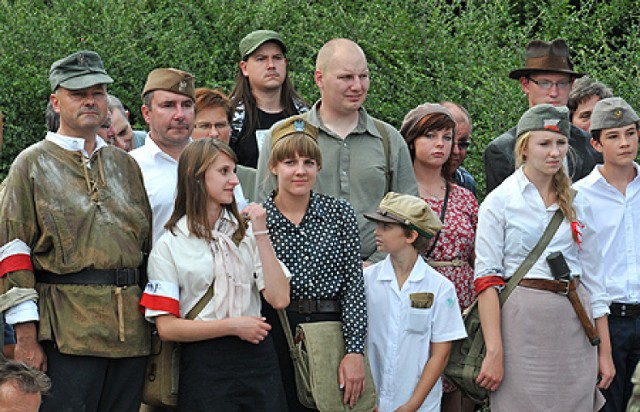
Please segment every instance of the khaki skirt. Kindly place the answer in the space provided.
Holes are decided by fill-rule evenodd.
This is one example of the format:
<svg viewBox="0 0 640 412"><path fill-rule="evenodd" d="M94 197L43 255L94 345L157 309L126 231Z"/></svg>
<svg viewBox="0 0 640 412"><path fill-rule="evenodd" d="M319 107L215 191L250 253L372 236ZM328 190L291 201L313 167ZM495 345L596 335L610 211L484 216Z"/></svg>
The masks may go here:
<svg viewBox="0 0 640 412"><path fill-rule="evenodd" d="M501 318L504 359L504 378L498 390L490 395L491 410L497 412L529 411L586 412L598 411L604 405L604 399L596 385L598 372L597 347L591 346L579 321L567 297L556 293L517 286L502 308ZM586 312L591 313L588 293L580 284L577 290Z"/></svg>

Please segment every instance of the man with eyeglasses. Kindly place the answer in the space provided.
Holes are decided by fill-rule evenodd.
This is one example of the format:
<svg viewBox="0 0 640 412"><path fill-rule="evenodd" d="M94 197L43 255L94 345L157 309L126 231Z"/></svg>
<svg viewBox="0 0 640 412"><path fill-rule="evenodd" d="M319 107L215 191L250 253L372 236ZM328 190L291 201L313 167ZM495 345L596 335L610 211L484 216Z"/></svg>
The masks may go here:
<svg viewBox="0 0 640 412"><path fill-rule="evenodd" d="M525 67L513 71L509 74L510 78L518 80L523 91L528 96L529 108L543 103L566 107L574 80L585 75L574 71L569 56L569 49L564 39L557 39L550 42L539 40L533 40L527 44L525 52ZM503 182L515 169L514 149L516 128L513 127L491 142L485 149L484 156L487 194ZM568 168L567 172L574 182L589 174L595 165L602 162L602 158L590 144L590 136L582 130L572 125L569 142L573 153L567 156L564 166Z"/></svg>
<svg viewBox="0 0 640 412"><path fill-rule="evenodd" d="M450 169L456 183L460 186L470 190L477 198L476 187L476 182L474 178L462 165L467 155L471 143L472 121L469 113L464 107L456 103L448 101L443 101L440 104L448 109L452 115L456 125L456 134L451 156Z"/></svg>

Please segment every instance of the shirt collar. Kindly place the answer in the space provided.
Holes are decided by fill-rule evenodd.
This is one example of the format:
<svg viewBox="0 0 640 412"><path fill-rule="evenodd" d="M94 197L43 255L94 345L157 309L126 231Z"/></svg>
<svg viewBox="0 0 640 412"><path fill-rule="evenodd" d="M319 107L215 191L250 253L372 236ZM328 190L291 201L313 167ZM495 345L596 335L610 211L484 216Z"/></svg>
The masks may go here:
<svg viewBox="0 0 640 412"><path fill-rule="evenodd" d="M415 264L411 271L407 280L409 282L418 282L423 280L428 269L427 264L421 256L418 256ZM377 280L381 281L385 281L396 280L395 272L392 264L390 254L384 260L382 264L383 265L378 275Z"/></svg>
<svg viewBox="0 0 640 412"><path fill-rule="evenodd" d="M189 236L190 232L188 227L186 214L178 220L176 224L176 228L186 236ZM237 226L237 221L231 213L227 209L223 209L221 214L220 219L228 220L235 226Z"/></svg>
<svg viewBox="0 0 640 412"><path fill-rule="evenodd" d="M173 163L178 163L178 161L173 158L169 155L160 149L160 148L156 143L151 137L149 131L145 140L144 148L148 151L152 158L160 157ZM189 142L191 142L193 138L189 137Z"/></svg>
<svg viewBox="0 0 640 412"><path fill-rule="evenodd" d="M359 117L358 122L352 133L364 134L364 132L379 138L383 138L382 137L371 116L369 116L365 108L362 106L358 109ZM309 123L323 130L328 134L333 134L333 132L324 125L318 111L322 103L322 99L319 99L312 107L307 116Z"/></svg>
<svg viewBox="0 0 640 412"><path fill-rule="evenodd" d="M86 139L82 138L72 137L63 135L53 132L47 132L45 139L55 144L61 148L65 150L74 152L81 151L85 157L90 158L92 155L103 147L107 146L107 144L100 136L96 135L96 144L93 151L90 156L84 148Z"/></svg>

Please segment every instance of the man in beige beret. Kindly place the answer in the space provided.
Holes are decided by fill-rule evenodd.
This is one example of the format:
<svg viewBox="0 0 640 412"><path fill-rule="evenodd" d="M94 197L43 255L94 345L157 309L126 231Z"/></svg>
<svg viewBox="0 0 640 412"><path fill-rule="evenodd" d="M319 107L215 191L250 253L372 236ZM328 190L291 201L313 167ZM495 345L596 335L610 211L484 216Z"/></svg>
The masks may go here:
<svg viewBox="0 0 640 412"><path fill-rule="evenodd" d="M15 359L47 372L52 382L51 394L44 398L41 411L137 411L140 402L147 356L150 350L150 335L148 325L138 308L142 281L139 269L150 246L151 213L139 167L126 153L105 143L96 133L107 114L107 84L112 83L98 53L81 50L53 63L49 73L52 109L59 115L59 126L42 140L26 149L16 158L5 181L5 191L0 202L0 309L5 314L7 323L14 326L16 334Z"/></svg>
<svg viewBox="0 0 640 412"><path fill-rule="evenodd" d="M177 167L179 157L183 150L190 142L195 120L195 97L194 76L184 71L172 68L159 68L150 72L142 93L143 104L141 109L143 116L149 127L149 132L144 146L130 152L131 156L137 161L143 173L145 185L153 213L153 237L154 243L164 231L164 226L173 210L177 180Z"/></svg>

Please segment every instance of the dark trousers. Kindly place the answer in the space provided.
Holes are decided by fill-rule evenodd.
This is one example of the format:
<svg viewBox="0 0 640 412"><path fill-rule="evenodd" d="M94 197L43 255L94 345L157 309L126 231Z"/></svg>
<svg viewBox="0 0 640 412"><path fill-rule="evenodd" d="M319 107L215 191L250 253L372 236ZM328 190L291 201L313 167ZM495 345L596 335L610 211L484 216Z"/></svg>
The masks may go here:
<svg viewBox="0 0 640 412"><path fill-rule="evenodd" d="M307 408L298 401L296 389L294 370L287 341L276 311L263 298L262 303L262 314L267 318L267 322L272 326L271 335L273 338L282 375L282 379L285 390L287 404L290 412L301 412L314 411L311 409ZM337 321L341 320L340 314L336 313L310 314L301 314L288 310L287 314L294 338L296 326L300 323L308 322L331 321ZM337 381L337 370L336 372L336 383Z"/></svg>
<svg viewBox="0 0 640 412"><path fill-rule="evenodd" d="M43 402L40 412L108 412L112 411L133 412L139 412L147 357L114 358L68 355L60 353L51 341L43 341L42 346L47 357L47 373L51 379L52 385L50 394L43 397Z"/></svg>
<svg viewBox="0 0 640 412"><path fill-rule="evenodd" d="M640 360L640 318L625 317L613 315L609 315L608 319L612 350L612 355L616 371L616 375L608 389L603 391L606 401L605 407L600 412L625 412L633 387L631 381L636 365Z"/></svg>

